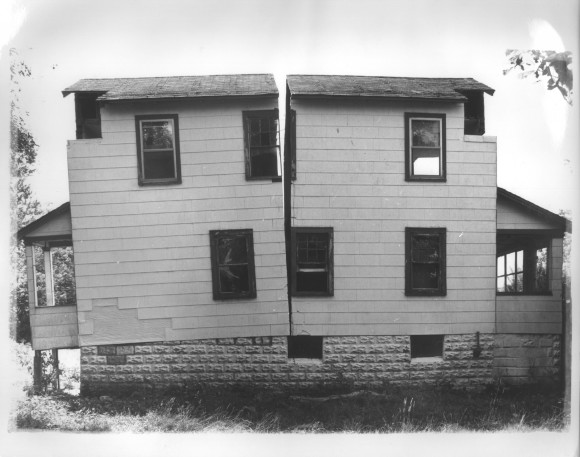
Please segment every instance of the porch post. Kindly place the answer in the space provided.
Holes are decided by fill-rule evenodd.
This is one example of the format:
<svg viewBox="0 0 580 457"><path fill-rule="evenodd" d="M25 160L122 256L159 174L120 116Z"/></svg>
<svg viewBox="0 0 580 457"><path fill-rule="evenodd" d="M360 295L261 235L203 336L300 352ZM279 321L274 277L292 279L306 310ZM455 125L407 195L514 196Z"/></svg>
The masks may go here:
<svg viewBox="0 0 580 457"><path fill-rule="evenodd" d="M52 362L53 368L53 390L60 390L59 366L58 350L59 349L52 349L52 354L53 364Z"/></svg>
<svg viewBox="0 0 580 457"><path fill-rule="evenodd" d="M33 372L33 386L35 391L40 391L41 387L42 365L42 356L40 350L36 350L34 355Z"/></svg>

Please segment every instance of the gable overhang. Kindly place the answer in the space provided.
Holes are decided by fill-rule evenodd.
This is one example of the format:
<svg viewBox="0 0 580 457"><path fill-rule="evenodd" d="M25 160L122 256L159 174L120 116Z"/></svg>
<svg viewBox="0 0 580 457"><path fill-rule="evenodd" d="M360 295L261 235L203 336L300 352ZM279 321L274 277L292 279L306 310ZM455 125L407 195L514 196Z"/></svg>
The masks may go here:
<svg viewBox="0 0 580 457"><path fill-rule="evenodd" d="M70 206L70 202L66 202L60 206L22 228L17 233L17 240L23 240L27 246L36 242L49 242L53 245L59 244L59 242L64 242L65 245L69 245L72 240L72 232Z"/></svg>
<svg viewBox="0 0 580 457"><path fill-rule="evenodd" d="M502 188L498 187L497 190L497 197L498 201L502 200L513 205L534 217L538 218L554 227L550 232L559 237L563 237L564 233L572 233L572 223L567 219L535 204L525 199ZM520 230L502 230L505 232L517 232L521 233L530 232L529 230L522 229Z"/></svg>

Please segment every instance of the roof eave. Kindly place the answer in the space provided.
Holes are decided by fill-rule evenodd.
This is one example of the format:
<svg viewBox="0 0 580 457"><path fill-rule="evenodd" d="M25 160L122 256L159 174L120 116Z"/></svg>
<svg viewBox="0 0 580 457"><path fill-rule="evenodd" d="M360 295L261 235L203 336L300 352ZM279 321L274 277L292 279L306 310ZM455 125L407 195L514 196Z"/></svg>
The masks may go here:
<svg viewBox="0 0 580 457"><path fill-rule="evenodd" d="M423 97L419 96L415 97L397 96L391 96L387 95L383 96L355 95L347 94L309 94L293 93L290 91L291 98L296 99L318 99L322 100L329 99L359 99L379 101L424 101L441 102L460 103L464 103L467 101L467 97L463 96L453 97Z"/></svg>
<svg viewBox="0 0 580 457"><path fill-rule="evenodd" d="M229 95L215 95L193 96L147 96L125 97L99 97L97 100L103 103L144 102L142 101L164 101L187 100L230 100L254 98L263 99L279 99L279 93L266 93L264 94L251 94Z"/></svg>

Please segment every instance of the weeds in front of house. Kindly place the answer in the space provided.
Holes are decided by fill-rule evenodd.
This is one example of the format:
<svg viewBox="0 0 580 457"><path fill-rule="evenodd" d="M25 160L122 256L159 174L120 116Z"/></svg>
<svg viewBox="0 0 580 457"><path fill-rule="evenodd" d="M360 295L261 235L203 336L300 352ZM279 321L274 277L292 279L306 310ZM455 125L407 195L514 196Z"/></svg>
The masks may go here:
<svg viewBox="0 0 580 457"><path fill-rule="evenodd" d="M462 392L444 388L412 391L399 388L386 388L380 391L361 390L347 393L343 388L334 390L327 388L300 393L258 391L247 388L216 389L192 386L182 391L171 390L160 394L118 398L106 397L76 397L66 394L32 395L20 402L16 416L16 427L23 429L51 429L71 431L156 432L210 432L315 433L342 432L367 433L489 431L502 431L561 430L565 428L561 396L556 392L530 387L511 389L495 386L484 392Z"/></svg>

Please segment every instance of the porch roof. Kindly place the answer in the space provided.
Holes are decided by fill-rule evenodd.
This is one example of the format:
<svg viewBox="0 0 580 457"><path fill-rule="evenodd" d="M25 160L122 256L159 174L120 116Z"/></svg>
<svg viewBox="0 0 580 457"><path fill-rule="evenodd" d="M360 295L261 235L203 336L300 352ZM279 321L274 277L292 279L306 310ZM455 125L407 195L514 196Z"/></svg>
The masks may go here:
<svg viewBox="0 0 580 457"><path fill-rule="evenodd" d="M34 241L44 241L70 239L72 238L72 231L70 207L70 202L66 202L55 209L49 212L38 219L21 228L17 233L17 238L23 240L28 244Z"/></svg>

